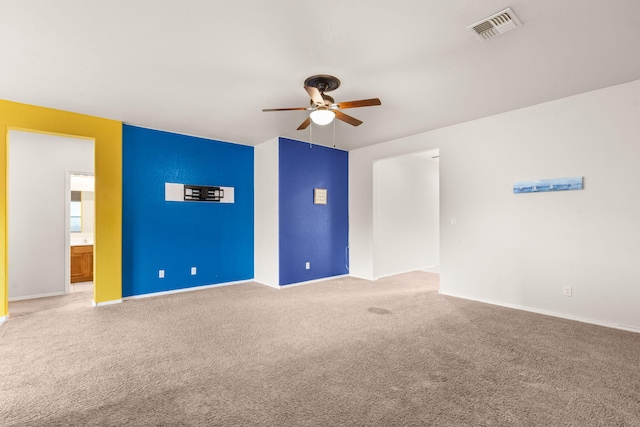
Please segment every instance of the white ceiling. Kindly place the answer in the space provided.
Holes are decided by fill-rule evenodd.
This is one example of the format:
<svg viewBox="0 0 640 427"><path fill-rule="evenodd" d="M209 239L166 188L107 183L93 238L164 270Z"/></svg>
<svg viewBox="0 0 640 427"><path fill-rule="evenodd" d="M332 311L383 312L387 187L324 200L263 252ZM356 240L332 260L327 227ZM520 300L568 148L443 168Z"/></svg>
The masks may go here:
<svg viewBox="0 0 640 427"><path fill-rule="evenodd" d="M119 120L135 125L250 145L261 143L280 135L309 141L310 131L295 131L308 112L262 112L261 108L306 107L309 101L302 82L313 74L335 74L343 85L330 94L338 101L380 97L383 106L345 110L365 123L356 128L339 121L335 126L335 143L340 148L353 149L640 78L640 0L405 0L401 1L363 0L108 0L0 0L0 98ZM466 27L510 6L524 25L488 42L478 41ZM313 127L312 142L334 145L334 126Z"/></svg>

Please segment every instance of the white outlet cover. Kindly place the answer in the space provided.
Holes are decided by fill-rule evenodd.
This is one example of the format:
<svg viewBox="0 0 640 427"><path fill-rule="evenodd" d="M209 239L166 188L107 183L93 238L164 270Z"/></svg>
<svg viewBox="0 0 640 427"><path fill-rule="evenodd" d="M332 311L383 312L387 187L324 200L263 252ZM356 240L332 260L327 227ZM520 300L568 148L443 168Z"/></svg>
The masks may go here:
<svg viewBox="0 0 640 427"><path fill-rule="evenodd" d="M310 269L310 262L306 262L305 267L306 269Z"/></svg>
<svg viewBox="0 0 640 427"><path fill-rule="evenodd" d="M165 276L165 271L163 270L159 270L159 271L158 277L160 278L164 278Z"/></svg>
<svg viewBox="0 0 640 427"><path fill-rule="evenodd" d="M195 267L191 267L191 275L196 275L197 273L197 268Z"/></svg>
<svg viewBox="0 0 640 427"><path fill-rule="evenodd" d="M571 297L572 295L572 290L571 286L564 286L563 289L563 294L566 296Z"/></svg>

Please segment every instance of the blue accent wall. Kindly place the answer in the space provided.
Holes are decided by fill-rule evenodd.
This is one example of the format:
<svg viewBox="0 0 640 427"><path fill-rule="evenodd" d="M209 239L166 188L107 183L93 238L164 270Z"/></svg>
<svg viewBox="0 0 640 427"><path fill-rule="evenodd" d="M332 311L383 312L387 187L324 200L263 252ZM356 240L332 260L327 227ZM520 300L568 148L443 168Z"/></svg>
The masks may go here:
<svg viewBox="0 0 640 427"><path fill-rule="evenodd" d="M345 250L348 245L348 152L284 138L279 139L279 227L280 285L284 285L349 273L346 264ZM315 205L313 199L314 188L324 188L328 190L327 205ZM310 262L310 270L305 268L306 262Z"/></svg>
<svg viewBox="0 0 640 427"><path fill-rule="evenodd" d="M123 297L226 282L252 279L254 275L254 151L251 147L124 125L123 130ZM234 187L235 203L225 204L210 202L165 202L165 182ZM159 279L158 272L165 269L165 278ZM189 272L194 265L198 273L193 276Z"/></svg>

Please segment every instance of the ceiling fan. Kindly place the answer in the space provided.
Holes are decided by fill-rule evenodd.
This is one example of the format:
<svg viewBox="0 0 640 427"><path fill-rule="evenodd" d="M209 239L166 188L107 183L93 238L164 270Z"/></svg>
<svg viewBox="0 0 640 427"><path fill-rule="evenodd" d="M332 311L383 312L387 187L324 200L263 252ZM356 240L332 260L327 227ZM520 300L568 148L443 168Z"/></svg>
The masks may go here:
<svg viewBox="0 0 640 427"><path fill-rule="evenodd" d="M381 105L380 99L374 98L362 100L342 102L336 103L333 97L325 94L336 89L340 86L340 80L333 76L327 75L315 75L306 79L304 83L304 87L310 97L310 107L279 108L275 109L263 109L262 112L304 110L311 111L310 115L296 130L302 130L307 128L312 121L317 124L322 125L328 124L335 118L345 122L354 126L358 126L364 122L344 113L339 110L350 108L355 108Z"/></svg>

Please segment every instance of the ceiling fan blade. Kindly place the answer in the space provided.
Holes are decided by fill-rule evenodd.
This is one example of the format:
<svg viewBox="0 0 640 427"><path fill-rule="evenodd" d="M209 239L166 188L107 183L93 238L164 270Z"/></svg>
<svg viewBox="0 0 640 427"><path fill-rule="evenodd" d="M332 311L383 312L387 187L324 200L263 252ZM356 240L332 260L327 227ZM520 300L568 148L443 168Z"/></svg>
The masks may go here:
<svg viewBox="0 0 640 427"><path fill-rule="evenodd" d="M309 125L311 121L311 119L312 118L308 117L307 118L297 129L297 130L301 130L306 129Z"/></svg>
<svg viewBox="0 0 640 427"><path fill-rule="evenodd" d="M354 108L372 106L376 106L381 105L380 99L376 98L360 100L355 101L351 101L341 102L337 104L340 109L350 108Z"/></svg>
<svg viewBox="0 0 640 427"><path fill-rule="evenodd" d="M309 108L301 107L297 107L295 108L285 108L267 109L262 109L263 112L280 111L287 111L302 110L306 110Z"/></svg>
<svg viewBox="0 0 640 427"><path fill-rule="evenodd" d="M320 92L316 87L308 86L304 86L305 90L307 91L313 102L317 105L325 105L324 100Z"/></svg>
<svg viewBox="0 0 640 427"><path fill-rule="evenodd" d="M335 114L337 119L341 120L354 126L358 126L363 123L363 122L353 117L343 113L341 111L337 110L332 110Z"/></svg>

